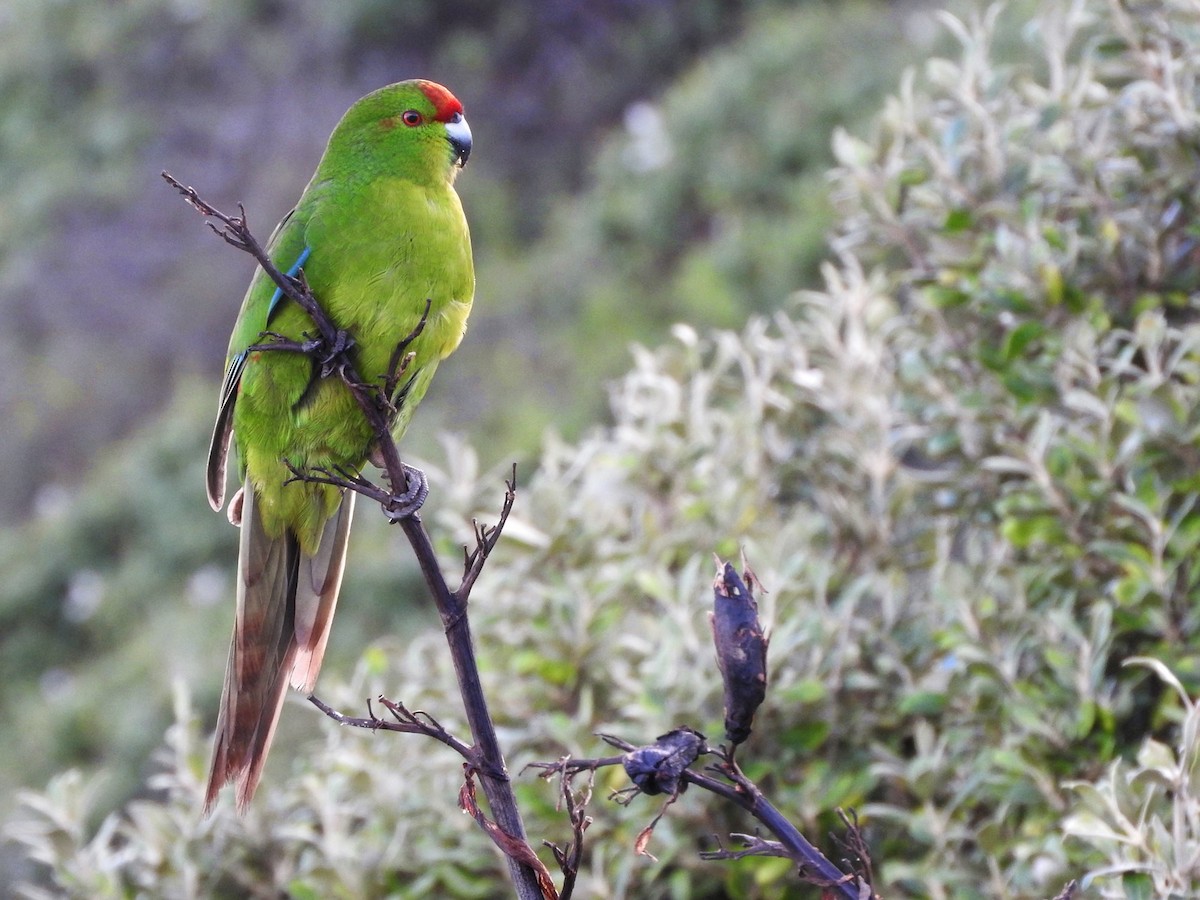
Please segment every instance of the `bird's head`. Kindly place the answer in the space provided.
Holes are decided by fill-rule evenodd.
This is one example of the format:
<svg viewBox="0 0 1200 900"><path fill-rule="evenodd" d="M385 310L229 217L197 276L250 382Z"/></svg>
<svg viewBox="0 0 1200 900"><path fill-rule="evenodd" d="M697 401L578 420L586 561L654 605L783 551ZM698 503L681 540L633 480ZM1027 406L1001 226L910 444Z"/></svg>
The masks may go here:
<svg viewBox="0 0 1200 900"><path fill-rule="evenodd" d="M393 174L418 180L443 178L452 182L469 157L472 145L472 136L460 102L446 87L428 80L411 80L386 86L363 97L349 109L331 136L325 160L342 156L379 174Z"/></svg>

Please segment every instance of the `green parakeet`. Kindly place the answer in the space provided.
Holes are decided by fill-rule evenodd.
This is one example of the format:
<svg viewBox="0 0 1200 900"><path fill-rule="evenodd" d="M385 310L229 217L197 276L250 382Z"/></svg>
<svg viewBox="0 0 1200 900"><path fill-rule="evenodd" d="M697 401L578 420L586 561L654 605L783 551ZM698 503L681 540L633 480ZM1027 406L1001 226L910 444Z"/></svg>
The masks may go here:
<svg viewBox="0 0 1200 900"><path fill-rule="evenodd" d="M373 433L355 400L337 374L323 377L318 363L306 354L254 348L268 331L297 342L315 331L311 319L259 269L253 278L234 327L208 463L207 494L215 510L223 506L226 459L231 439L237 451L242 490L231 503L230 518L241 523L236 616L204 808L210 812L224 783L235 781L238 808L244 810L255 792L289 684L310 695L323 658L341 583L355 495L333 486L294 481L288 467L360 470L372 453ZM354 338L350 356L361 377L371 383L386 374L395 346L414 331L429 303L427 324L407 350L413 355L402 375L394 436L403 434L438 365L462 340L475 289L468 227L453 183L471 148L471 135L459 102L444 86L416 79L384 87L355 102L336 127L316 171L293 211L277 227L266 249L279 270L294 274L302 268L315 297L337 326Z"/></svg>

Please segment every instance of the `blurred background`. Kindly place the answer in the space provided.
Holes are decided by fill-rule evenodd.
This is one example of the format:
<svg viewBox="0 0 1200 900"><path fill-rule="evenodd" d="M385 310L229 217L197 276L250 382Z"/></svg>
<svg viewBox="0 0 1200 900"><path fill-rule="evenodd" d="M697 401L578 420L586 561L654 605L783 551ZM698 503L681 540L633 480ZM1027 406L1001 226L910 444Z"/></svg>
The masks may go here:
<svg viewBox="0 0 1200 900"><path fill-rule="evenodd" d="M476 142L458 186L473 231L479 287L468 336L423 403L401 449L434 485L422 515L449 569L476 519L493 522L510 464L520 464L518 506L471 602L482 662L511 766L594 747L596 732L651 735L684 720L715 736L721 716L705 614L712 553L749 555L763 580L772 640L771 696L756 720L751 774L815 837L842 830L834 810L860 809L887 896L1049 897L1089 871L1103 897L1197 896L1200 647L1200 246L1197 242L1200 10L1194 0L939 1L959 18L915 2L783 0L466 0L0 0L0 846L0 897L30 878L49 896L492 896L498 864L470 819L449 812L463 776L453 756L332 727L293 696L253 808L197 815L232 618L236 531L205 502L202 473L228 334L253 266L221 242L158 175L164 168L226 210L241 202L262 237L299 196L337 119L354 99L384 83L421 75L447 84L465 104ZM441 639L406 545L374 515L356 522L342 604L318 690L347 711L381 691L452 719L458 706ZM695 855L705 836L743 829L746 821L688 792L654 834L655 864L629 853L648 807L597 806L582 891L592 896L783 897L796 895L788 861L750 859L717 868ZM517 785L532 835L563 835L552 795L528 776ZM626 782L614 769L596 799Z"/></svg>
<svg viewBox="0 0 1200 900"><path fill-rule="evenodd" d="M465 104L476 148L458 186L474 233L479 287L468 339L439 377L406 440L407 456L440 465L443 430L459 431L487 466L534 460L547 428L571 438L605 417L605 381L628 367L630 343L656 344L674 322L739 327L751 312L777 308L795 290L816 284L829 216L824 177L834 127L860 128L905 67L930 53L938 30L918 3L752 0L515 0L505 3L366 0L3 0L0 17L0 546L0 817L11 811L13 792L70 765L107 770L105 808L136 792L170 715L171 680L186 679L205 713L215 712L229 629L236 534L204 500L202 467L229 330L252 270L248 257L224 247L158 175L164 168L225 210L242 201L263 239L301 192L336 121L352 100L382 84L419 75L447 84ZM395 537L362 517L347 589L357 608L335 628L330 660L354 658L365 642L425 614L395 605Z"/></svg>

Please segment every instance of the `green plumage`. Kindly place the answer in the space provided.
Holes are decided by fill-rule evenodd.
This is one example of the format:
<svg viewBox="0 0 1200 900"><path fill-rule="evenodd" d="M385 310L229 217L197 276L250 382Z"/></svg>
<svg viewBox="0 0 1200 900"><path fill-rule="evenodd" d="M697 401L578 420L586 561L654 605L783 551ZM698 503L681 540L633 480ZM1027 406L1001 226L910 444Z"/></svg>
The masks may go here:
<svg viewBox="0 0 1200 900"><path fill-rule="evenodd" d="M249 349L268 330L297 341L315 330L309 317L291 301L279 298L274 284L260 269L251 283L231 338L226 382L209 460L209 495L216 509L222 505L226 449L231 437L236 449L243 488L238 610L207 801L210 808L222 783L237 779L239 807L249 802L261 772L287 682L310 693L319 668L340 583L353 500L336 487L291 481L288 467L360 470L372 449L372 431L352 395L337 376L321 378L318 365L302 353ZM303 257L303 273L324 311L356 341L350 355L360 375L370 382L386 374L395 346L416 328L428 302L428 322L408 349L413 355L400 383L408 385L392 430L397 438L404 432L440 361L456 348L463 337L475 287L468 228L452 182L471 145L459 102L442 86L415 80L385 87L357 101L337 126L311 183L271 239L267 252L284 272Z"/></svg>

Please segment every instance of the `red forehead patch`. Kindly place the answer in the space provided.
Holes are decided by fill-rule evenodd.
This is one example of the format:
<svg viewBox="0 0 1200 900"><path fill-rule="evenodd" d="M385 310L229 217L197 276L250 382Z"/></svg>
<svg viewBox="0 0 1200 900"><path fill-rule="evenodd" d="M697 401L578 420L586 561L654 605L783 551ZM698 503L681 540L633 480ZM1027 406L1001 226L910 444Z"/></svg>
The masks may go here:
<svg viewBox="0 0 1200 900"><path fill-rule="evenodd" d="M449 121L455 115L463 112L462 105L447 88L437 83L425 80L418 81L418 86L434 105L436 112L436 120L443 122Z"/></svg>

